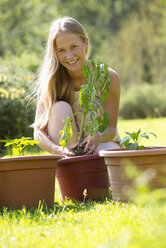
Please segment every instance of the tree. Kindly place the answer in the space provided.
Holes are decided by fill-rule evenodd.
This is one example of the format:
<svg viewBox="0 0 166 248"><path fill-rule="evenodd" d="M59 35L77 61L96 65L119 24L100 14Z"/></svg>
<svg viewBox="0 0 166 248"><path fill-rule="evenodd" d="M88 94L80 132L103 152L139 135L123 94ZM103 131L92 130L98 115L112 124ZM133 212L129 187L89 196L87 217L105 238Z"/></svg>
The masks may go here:
<svg viewBox="0 0 166 248"><path fill-rule="evenodd" d="M131 14L126 21L121 24L121 28L113 37L110 35L106 38L101 47L98 53L98 57L104 59L111 65L119 71L124 85L128 86L132 84L137 83L147 82L151 84L162 83L166 83L165 71L166 63L165 59L166 43L165 45L166 33L165 28L166 24L166 20L165 16L166 10L166 4L161 1L152 0L146 7L145 5L146 1L140 3L139 10L137 13Z"/></svg>
<svg viewBox="0 0 166 248"><path fill-rule="evenodd" d="M55 4L50 0L44 2L41 0L28 0L30 1L22 0L0 0L0 21L1 25L0 34L0 56L4 56L6 53L10 53L20 55L25 49L30 51L34 51L40 54L43 50L47 37L48 33L48 29L52 20L58 16Z"/></svg>

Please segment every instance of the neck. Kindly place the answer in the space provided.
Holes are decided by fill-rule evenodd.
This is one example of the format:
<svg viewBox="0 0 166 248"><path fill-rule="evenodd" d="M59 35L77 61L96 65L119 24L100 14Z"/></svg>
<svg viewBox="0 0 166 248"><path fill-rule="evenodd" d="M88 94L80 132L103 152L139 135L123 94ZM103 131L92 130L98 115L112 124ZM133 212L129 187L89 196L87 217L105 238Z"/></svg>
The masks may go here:
<svg viewBox="0 0 166 248"><path fill-rule="evenodd" d="M78 71L74 72L68 71L68 73L71 79L73 80L77 79L84 78L83 71L81 70L82 71Z"/></svg>
<svg viewBox="0 0 166 248"><path fill-rule="evenodd" d="M70 75L71 82L75 91L76 91L80 90L81 84L82 86L85 82L85 77L82 75L78 75L76 76L77 75L71 77Z"/></svg>

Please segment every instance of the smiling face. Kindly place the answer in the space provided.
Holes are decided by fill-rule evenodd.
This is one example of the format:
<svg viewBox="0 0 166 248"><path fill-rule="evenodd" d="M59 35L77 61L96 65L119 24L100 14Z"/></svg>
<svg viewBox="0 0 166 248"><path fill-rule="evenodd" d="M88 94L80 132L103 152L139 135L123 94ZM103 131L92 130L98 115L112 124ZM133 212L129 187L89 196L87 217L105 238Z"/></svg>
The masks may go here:
<svg viewBox="0 0 166 248"><path fill-rule="evenodd" d="M56 38L55 42L56 50L57 57L59 61L67 70L71 76L77 73L82 73L82 71L86 58L88 47L88 39L86 38L84 42L78 35L77 35L71 32L66 32L62 33L59 33Z"/></svg>

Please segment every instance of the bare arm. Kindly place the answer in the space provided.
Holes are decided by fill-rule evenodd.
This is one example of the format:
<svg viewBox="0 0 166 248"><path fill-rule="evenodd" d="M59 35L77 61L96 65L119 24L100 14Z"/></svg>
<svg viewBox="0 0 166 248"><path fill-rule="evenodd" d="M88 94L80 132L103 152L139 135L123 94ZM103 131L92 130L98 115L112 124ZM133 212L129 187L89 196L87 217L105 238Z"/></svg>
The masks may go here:
<svg viewBox="0 0 166 248"><path fill-rule="evenodd" d="M39 146L40 147L50 153L64 157L65 156L73 156L73 152L72 154L66 147L63 151L63 148L60 146L56 144L48 137L47 132L47 126L46 126L42 128L41 129L36 127L34 129L34 139L39 141L42 142L38 144ZM38 117L38 116L40 112L40 108L38 107L37 106L36 117L37 119Z"/></svg>
<svg viewBox="0 0 166 248"><path fill-rule="evenodd" d="M109 87L109 92L106 101L104 105L105 110L109 113L110 119L110 124L108 128L108 132L107 135L103 135L102 138L102 142L107 142L113 140L114 136L115 137L117 125L118 115L119 109L120 91L120 80L118 75L115 71L110 68L109 71L112 77L112 81Z"/></svg>
<svg viewBox="0 0 166 248"><path fill-rule="evenodd" d="M42 142L38 144L40 147L50 153L58 155L62 155L62 151L60 150L60 146L56 145L55 143L51 141L47 135L47 134L44 130L36 128L34 130L34 139L39 141Z"/></svg>

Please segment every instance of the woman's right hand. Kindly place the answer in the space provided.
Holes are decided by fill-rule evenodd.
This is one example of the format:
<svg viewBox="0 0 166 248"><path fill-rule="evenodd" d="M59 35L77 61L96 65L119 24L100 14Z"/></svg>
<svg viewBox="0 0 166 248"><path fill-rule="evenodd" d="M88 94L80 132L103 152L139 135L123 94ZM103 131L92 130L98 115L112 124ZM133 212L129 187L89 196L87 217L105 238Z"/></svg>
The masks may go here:
<svg viewBox="0 0 166 248"><path fill-rule="evenodd" d="M62 157L68 158L66 157L71 157L75 156L75 154L67 148L65 146L64 150L61 146L59 152L61 153Z"/></svg>

